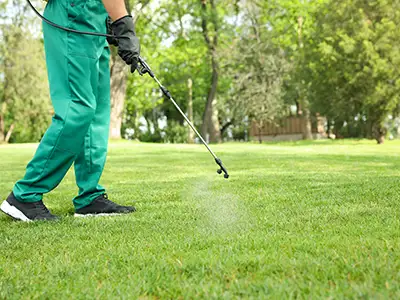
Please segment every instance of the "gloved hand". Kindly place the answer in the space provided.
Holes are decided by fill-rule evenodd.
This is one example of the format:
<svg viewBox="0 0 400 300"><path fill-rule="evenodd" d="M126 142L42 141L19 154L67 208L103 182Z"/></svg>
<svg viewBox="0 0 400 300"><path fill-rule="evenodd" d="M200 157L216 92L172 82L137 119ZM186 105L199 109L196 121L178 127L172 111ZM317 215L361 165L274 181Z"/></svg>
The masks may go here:
<svg viewBox="0 0 400 300"><path fill-rule="evenodd" d="M114 35L114 33L111 28L112 20L109 16L108 18L107 16L106 23L107 34L112 35ZM107 42L111 45L118 46L118 42L116 38L114 37L107 37Z"/></svg>
<svg viewBox="0 0 400 300"><path fill-rule="evenodd" d="M118 53L121 58L125 61L125 63L131 66L131 72L133 73L137 68L138 64L138 60L140 53L140 45L139 40L136 36L135 31L133 20L131 16L128 15L115 21L111 25L111 30L116 37L118 45Z"/></svg>

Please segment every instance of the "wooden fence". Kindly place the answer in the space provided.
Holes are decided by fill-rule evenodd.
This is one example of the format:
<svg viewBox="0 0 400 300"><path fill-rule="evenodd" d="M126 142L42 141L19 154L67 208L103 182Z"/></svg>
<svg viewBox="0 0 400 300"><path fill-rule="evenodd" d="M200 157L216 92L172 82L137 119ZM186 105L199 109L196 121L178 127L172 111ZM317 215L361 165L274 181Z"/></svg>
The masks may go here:
<svg viewBox="0 0 400 300"><path fill-rule="evenodd" d="M260 132L257 122L253 121L251 125L250 134L251 137L258 138L260 135L266 137L271 137L283 135L289 135L293 136L298 135L302 135L303 119L300 117L287 117L275 123L265 123ZM325 135L325 131L324 127L325 123L325 118L321 117L317 117L315 121L316 122L312 122L312 133L314 134Z"/></svg>

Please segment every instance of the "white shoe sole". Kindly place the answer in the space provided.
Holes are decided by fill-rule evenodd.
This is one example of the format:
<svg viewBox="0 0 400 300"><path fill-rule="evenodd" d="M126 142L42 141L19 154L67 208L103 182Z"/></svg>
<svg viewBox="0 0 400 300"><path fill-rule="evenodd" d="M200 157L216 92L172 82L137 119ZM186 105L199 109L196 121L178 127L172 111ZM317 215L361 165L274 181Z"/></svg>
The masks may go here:
<svg viewBox="0 0 400 300"><path fill-rule="evenodd" d="M19 210L14 206L10 205L7 201L3 201L3 202L0 207L1 212L2 211L9 216L17 220L19 220L25 222L32 222L32 220L31 220L27 217Z"/></svg>
<svg viewBox="0 0 400 300"><path fill-rule="evenodd" d="M74 216L75 217L79 218L94 217L105 217L109 216L108 217L124 215L120 213L108 213L92 214L79 214L75 213Z"/></svg>

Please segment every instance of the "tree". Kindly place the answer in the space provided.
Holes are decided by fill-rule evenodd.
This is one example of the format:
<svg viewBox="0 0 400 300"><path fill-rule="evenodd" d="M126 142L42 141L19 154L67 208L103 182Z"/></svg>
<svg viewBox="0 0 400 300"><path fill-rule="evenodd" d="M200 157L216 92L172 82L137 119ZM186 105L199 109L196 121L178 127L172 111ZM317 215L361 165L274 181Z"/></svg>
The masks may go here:
<svg viewBox="0 0 400 300"><path fill-rule="evenodd" d="M309 59L314 75L314 83L310 88L313 92L315 105L320 108L325 107L324 113L333 119L336 127L341 127L345 124L364 122L366 129L363 135L375 137L378 143L383 143L386 133L385 122L389 115L398 108L400 87L400 58L398 42L400 35L397 29L400 24L400 2L381 0L377 1L355 0L357 1L329 2L324 8L328 13L318 15L318 24L319 32L315 36L316 45Z"/></svg>
<svg viewBox="0 0 400 300"><path fill-rule="evenodd" d="M26 16L27 6L17 1L13 3L15 7L13 16L8 16L12 21L9 23L4 23L0 25L0 34L1 38L0 49L0 142L26 142L39 141L48 125L50 120L51 113L45 64L43 46L41 40L35 37L29 29L35 28L36 23Z"/></svg>
<svg viewBox="0 0 400 300"><path fill-rule="evenodd" d="M287 66L284 58L275 47L267 42L265 43L260 42L241 52L242 62L241 66L243 67L242 72L237 75L236 83L237 94L236 101L243 109L248 116L255 121L260 132L266 123L277 123L277 119L285 114L284 104L282 96L282 85Z"/></svg>
<svg viewBox="0 0 400 300"><path fill-rule="evenodd" d="M253 1L257 5L262 7L262 14L260 18L263 24L267 24L273 34L273 42L285 51L286 58L290 63L290 73L286 80L285 87L286 85L285 93L292 96L295 103L298 109L298 114L303 117L303 139L312 139L311 125L312 105L310 97L309 88L312 79L307 64L308 49L314 46L313 35L318 28L315 25L315 15L320 12L320 8L326 0L318 0L314 1L302 0L293 1L289 0L272 0L263 2Z"/></svg>
<svg viewBox="0 0 400 300"><path fill-rule="evenodd" d="M219 75L219 59L217 55L217 50L219 39L220 29L217 10L215 0L200 0L202 12L201 15L201 24L203 36L208 49L208 53L211 58L211 66L212 70L211 83L208 91L207 100L203 116L203 121L201 131L203 136L209 135L210 142L220 142L221 138L219 124L217 102L217 95Z"/></svg>
<svg viewBox="0 0 400 300"><path fill-rule="evenodd" d="M282 96L283 81L288 71L288 64L283 51L277 46L273 44L271 34L265 26L260 25L260 9L251 4L247 3L243 8L243 12L242 17L251 21L248 23L242 24L240 33L228 51L234 54L230 56L231 63L230 66L233 79L233 88L231 108L235 108L235 118L242 122L246 116L250 117L256 124L260 133L266 123L277 123L277 119L282 116L286 112L284 100ZM262 142L260 134L260 143Z"/></svg>

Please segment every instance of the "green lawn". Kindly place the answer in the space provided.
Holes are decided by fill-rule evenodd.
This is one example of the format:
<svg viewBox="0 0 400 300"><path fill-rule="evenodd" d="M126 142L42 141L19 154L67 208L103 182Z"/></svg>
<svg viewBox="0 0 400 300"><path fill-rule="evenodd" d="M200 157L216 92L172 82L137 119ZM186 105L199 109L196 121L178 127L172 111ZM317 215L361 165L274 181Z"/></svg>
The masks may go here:
<svg viewBox="0 0 400 300"><path fill-rule="evenodd" d="M71 199L76 193L72 169L58 189L45 196L45 202L54 213L63 217L59 223L21 223L12 221L4 215L0 215L0 299L127 299L262 298L400 298L400 142L389 142L381 146L365 141L324 141L315 143L249 144L232 144L213 146L231 173L229 181L216 174L217 167L203 146L142 144L125 142L113 143L110 148L108 161L102 181L112 199L123 204L135 204L138 210L134 215L109 218L75 219ZM25 166L35 149L35 145L0 145L0 189L2 199L7 196L15 181L23 175Z"/></svg>

